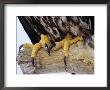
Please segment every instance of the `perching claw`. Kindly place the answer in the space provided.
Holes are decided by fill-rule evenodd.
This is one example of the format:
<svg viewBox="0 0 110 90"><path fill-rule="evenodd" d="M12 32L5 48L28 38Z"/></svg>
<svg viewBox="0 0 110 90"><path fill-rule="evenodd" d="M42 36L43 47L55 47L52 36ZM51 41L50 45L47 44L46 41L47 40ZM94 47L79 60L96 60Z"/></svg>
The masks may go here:
<svg viewBox="0 0 110 90"><path fill-rule="evenodd" d="M64 56L64 61L65 69L67 72L67 58L68 57Z"/></svg>
<svg viewBox="0 0 110 90"><path fill-rule="evenodd" d="M23 44L19 47L19 53L21 49L22 48L29 48L27 49L32 48L33 48L33 44L27 43Z"/></svg>
<svg viewBox="0 0 110 90"><path fill-rule="evenodd" d="M64 39L59 42L57 42L55 48L54 46L53 50L57 50L63 47L64 57L65 71L67 68L67 62L66 64L68 56L68 52L70 45L71 45L78 42L78 41L82 41L84 39L80 36L78 36L73 39L71 35L68 33L65 37Z"/></svg>
<svg viewBox="0 0 110 90"><path fill-rule="evenodd" d="M19 49L19 53L20 53L21 49L23 46L23 45L24 44L20 45Z"/></svg>
<svg viewBox="0 0 110 90"><path fill-rule="evenodd" d="M50 55L50 50L49 46L45 43L45 44L46 52L47 50L49 57Z"/></svg>
<svg viewBox="0 0 110 90"><path fill-rule="evenodd" d="M73 39L71 35L68 33L65 37L64 39L59 42L56 43L56 45L53 49L53 50L57 50L63 47L64 54L67 58L68 56L68 52L70 45L71 45L78 42L78 41L82 41L84 39L80 36L78 36Z"/></svg>
<svg viewBox="0 0 110 90"><path fill-rule="evenodd" d="M25 48L31 48L32 50L31 56L32 60L32 63L34 67L35 65L35 59L39 50L39 49L44 48L45 48L49 55L50 55L50 47L49 49L50 45L50 41L47 35L41 34L41 41L40 39L39 43L33 44L35 45L28 43L26 43L20 46L19 49L19 51L22 47Z"/></svg>
<svg viewBox="0 0 110 90"><path fill-rule="evenodd" d="M33 57L31 57L32 64L35 68L35 61Z"/></svg>

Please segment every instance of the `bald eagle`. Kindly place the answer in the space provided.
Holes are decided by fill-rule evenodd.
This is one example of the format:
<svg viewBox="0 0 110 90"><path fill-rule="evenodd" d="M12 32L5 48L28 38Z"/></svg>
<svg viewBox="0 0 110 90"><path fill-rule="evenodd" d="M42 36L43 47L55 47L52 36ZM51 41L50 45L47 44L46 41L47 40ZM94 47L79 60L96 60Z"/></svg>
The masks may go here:
<svg viewBox="0 0 110 90"><path fill-rule="evenodd" d="M32 52L31 56L32 58L32 62L33 66L35 66L35 62L34 61L36 56L39 49L43 47L48 53L50 56L50 52L53 48L53 50L58 50L59 48L63 48L64 52L64 62L66 66L66 62L68 55L69 46L79 41L83 41L85 46L87 43L90 47L94 48L94 43L93 45L94 39L93 41L94 31L94 16L18 16L18 18L20 21L25 31L29 37L32 43L33 44L26 43L20 46L20 50L23 46L23 48L32 48Z"/></svg>

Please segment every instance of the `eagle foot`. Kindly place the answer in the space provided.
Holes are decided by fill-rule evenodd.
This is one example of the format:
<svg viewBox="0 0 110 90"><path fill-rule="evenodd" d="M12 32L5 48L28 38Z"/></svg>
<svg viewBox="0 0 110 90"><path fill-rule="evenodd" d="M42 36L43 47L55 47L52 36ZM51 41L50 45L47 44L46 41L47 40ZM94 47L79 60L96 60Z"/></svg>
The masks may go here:
<svg viewBox="0 0 110 90"><path fill-rule="evenodd" d="M70 45L77 43L78 41L82 41L84 39L80 36L77 36L74 38L71 37L73 36L68 33L65 37L64 39L59 42L56 42L56 46L52 49L55 51L61 48L63 48L63 50L65 57L68 57L68 52Z"/></svg>
<svg viewBox="0 0 110 90"><path fill-rule="evenodd" d="M48 53L49 56L50 54L50 45L51 43L47 35L41 34L41 39L38 44L37 42L35 45L28 43L22 44L19 48L19 52L21 49L22 48L31 48L32 50L32 51L31 55L32 59L36 58L37 54L39 50L39 49L44 48L45 48L45 49ZM31 61L34 62L34 60Z"/></svg>
<svg viewBox="0 0 110 90"><path fill-rule="evenodd" d="M64 39L59 42L56 42L56 45L53 49L54 51L59 49L62 48L63 48L64 56L64 62L66 72L67 70L67 60L69 56L68 57L68 52L70 45L71 45L78 42L78 41L82 41L84 39L80 36L78 36L74 38L72 38L72 36L68 33L65 37Z"/></svg>

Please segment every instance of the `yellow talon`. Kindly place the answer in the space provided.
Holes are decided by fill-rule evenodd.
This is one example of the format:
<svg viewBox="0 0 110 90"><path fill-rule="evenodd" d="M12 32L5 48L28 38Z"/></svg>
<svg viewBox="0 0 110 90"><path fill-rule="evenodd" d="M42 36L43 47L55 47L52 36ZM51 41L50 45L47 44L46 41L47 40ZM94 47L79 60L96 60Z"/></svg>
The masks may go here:
<svg viewBox="0 0 110 90"><path fill-rule="evenodd" d="M32 52L31 57L35 58L37 55L39 49L44 48L47 46L45 45L50 45L51 42L50 41L47 35L41 34L41 39L38 44L37 42L35 45L28 43L23 44L23 48L32 48ZM48 47L47 48L48 50Z"/></svg>
<svg viewBox="0 0 110 90"><path fill-rule="evenodd" d="M67 40L65 40L64 45L64 53L66 57L68 56L69 44Z"/></svg>
<svg viewBox="0 0 110 90"><path fill-rule="evenodd" d="M73 44L73 43L77 43L78 41L82 41L84 39L80 36L75 37L77 38L72 39L72 36L68 33L62 41L56 43L56 45L53 49L53 50L57 50L63 47L64 53L65 56L68 57L68 54L69 46Z"/></svg>
<svg viewBox="0 0 110 90"><path fill-rule="evenodd" d="M68 54L69 46L73 44L74 43L78 43L76 42L80 41L84 39L80 36L77 36L77 37L73 39L71 35L68 33L62 41L58 42L56 42L56 46L52 49L55 50L57 50L63 47L65 57L68 57ZM27 43L25 44L23 44L23 48L32 48L32 52L31 56L32 58L36 58L37 54L39 50L39 49L47 47L46 48L47 52L49 48L48 49L48 45L52 44L51 43L47 35L43 35L42 33L41 38L41 39L38 44L37 42L35 45Z"/></svg>
<svg viewBox="0 0 110 90"><path fill-rule="evenodd" d="M46 45L50 45L50 43L49 39L47 35L41 34L41 39L38 44L37 42L33 47L31 57L34 57L34 59L37 55L39 49L47 47L45 45L48 44ZM48 49L49 48L47 48L47 49Z"/></svg>
<svg viewBox="0 0 110 90"><path fill-rule="evenodd" d="M47 48L46 49L50 56L50 54L49 47L48 47L51 43L49 40L48 36L46 35L41 34L41 39L38 44L37 42L35 45L28 43L26 43L20 46L21 49L21 47L26 48L32 48L31 59L32 57L32 63L35 67L34 61L36 57L39 50L39 49L43 48Z"/></svg>
<svg viewBox="0 0 110 90"><path fill-rule="evenodd" d="M42 46L42 44L40 43L36 43L33 47L31 57L35 58L37 55L38 51Z"/></svg>
<svg viewBox="0 0 110 90"><path fill-rule="evenodd" d="M35 45L28 43L23 44L23 48L32 48L32 52L31 57L35 58L37 56L38 50L42 48L42 47L45 48L46 46L44 45L50 45L50 43L49 39L47 35L41 34L41 39L38 44L37 42ZM48 47L47 48L48 50Z"/></svg>
<svg viewBox="0 0 110 90"><path fill-rule="evenodd" d="M73 39L71 35L68 33L62 41L58 42L56 42L56 46L52 49L55 50L57 50L63 47L64 57L65 71L67 67L67 62L68 54L69 46L73 44L78 42L79 41L83 40L84 39L80 36L77 36L77 37Z"/></svg>
<svg viewBox="0 0 110 90"><path fill-rule="evenodd" d="M84 39L80 36L77 36L77 37L71 40L70 39L70 44L77 43L78 41L82 41Z"/></svg>
<svg viewBox="0 0 110 90"><path fill-rule="evenodd" d="M48 36L46 35L41 34L41 40L38 42L41 43L42 47L45 47L45 43L49 45L50 45L50 42Z"/></svg>

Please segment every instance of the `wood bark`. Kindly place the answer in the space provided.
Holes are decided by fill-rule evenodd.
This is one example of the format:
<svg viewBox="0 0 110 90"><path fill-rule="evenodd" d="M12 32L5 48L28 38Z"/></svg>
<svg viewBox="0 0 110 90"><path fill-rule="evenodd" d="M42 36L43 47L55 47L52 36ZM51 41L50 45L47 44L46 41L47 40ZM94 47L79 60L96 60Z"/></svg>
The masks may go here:
<svg viewBox="0 0 110 90"><path fill-rule="evenodd" d="M40 49L38 53L36 58L36 62L34 63L36 63L35 68L32 64L31 59L31 55L32 49L24 49L19 52L17 58L17 64L21 66L20 67L23 73L26 74L44 74L51 73L66 72L74 74L94 74L94 49L88 46L89 45L84 46L82 42L77 42L79 43L73 44L74 45L70 46L69 51L69 57L67 59L67 67L65 67L64 60L64 55L63 50L62 48L56 51L51 51L51 56L48 56L48 54L45 50L44 48Z"/></svg>

